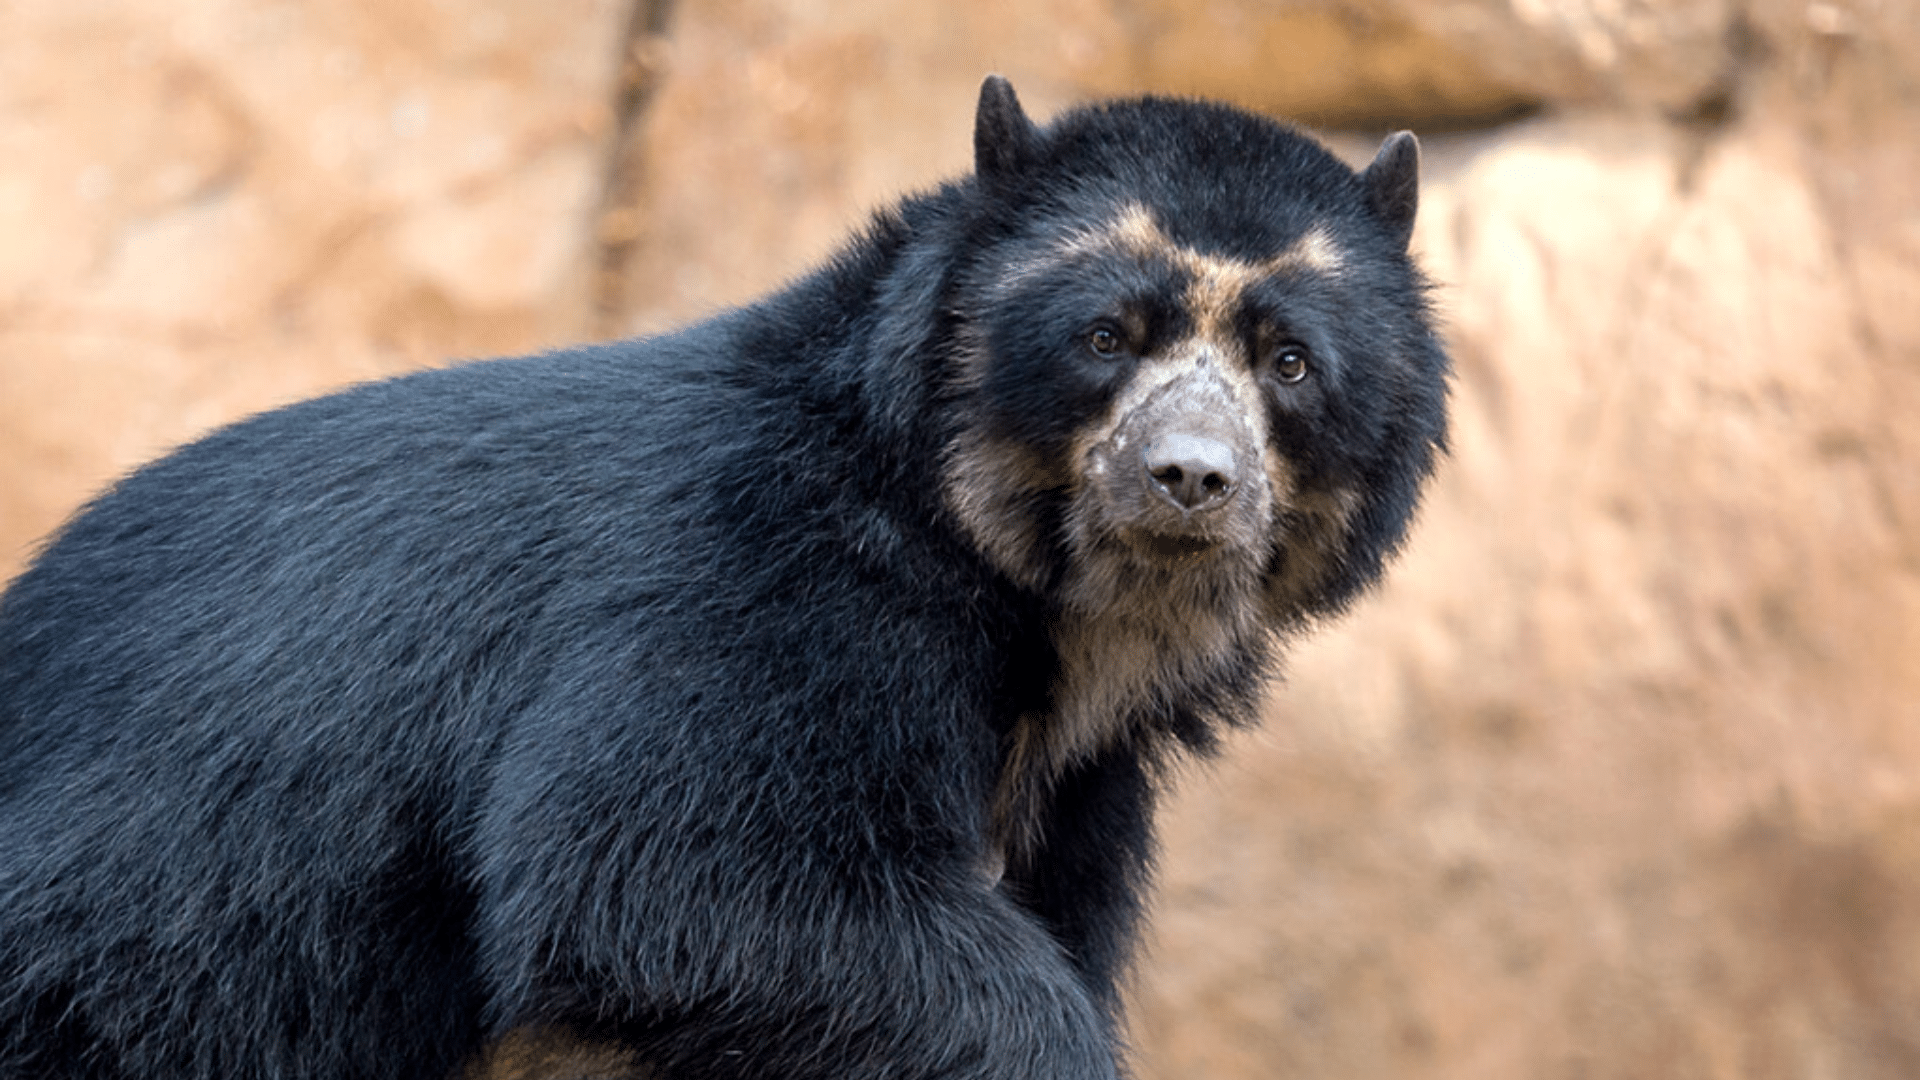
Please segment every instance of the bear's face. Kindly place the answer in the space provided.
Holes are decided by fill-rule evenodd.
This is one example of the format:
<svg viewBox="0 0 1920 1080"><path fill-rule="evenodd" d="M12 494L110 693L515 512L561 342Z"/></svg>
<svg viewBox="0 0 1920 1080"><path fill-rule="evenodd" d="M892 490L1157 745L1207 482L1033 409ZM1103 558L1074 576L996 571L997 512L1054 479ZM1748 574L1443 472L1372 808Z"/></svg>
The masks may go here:
<svg viewBox="0 0 1920 1080"><path fill-rule="evenodd" d="M947 301L957 329L945 352L953 429L942 470L942 498L970 539L999 570L1077 619L1159 619L1160 637L1210 654L1212 640L1244 641L1256 629L1291 627L1341 605L1373 580L1402 537L1444 436L1447 361L1430 324L1425 282L1406 253L1417 201L1418 147L1405 132L1389 138L1370 167L1357 173L1309 138L1282 124L1227 107L1155 98L1072 111L1043 130L1030 123L1005 82L988 80L976 124L975 224Z"/></svg>
<svg viewBox="0 0 1920 1080"><path fill-rule="evenodd" d="M1392 351L1390 343L1368 342L1369 326L1342 324L1346 288L1360 258L1327 222L1316 222L1254 257L1182 242L1162 221L1175 215L1135 200L1116 200L1104 217L1044 223L1004 243L973 278L954 372L963 421L944 464L944 498L973 540L998 568L1031 589L1056 594L1064 609L1090 616L1138 609L1154 594L1228 625L1266 618L1277 604L1298 611L1341 558L1362 495L1358 448L1382 427L1354 397L1373 389L1362 368Z"/></svg>

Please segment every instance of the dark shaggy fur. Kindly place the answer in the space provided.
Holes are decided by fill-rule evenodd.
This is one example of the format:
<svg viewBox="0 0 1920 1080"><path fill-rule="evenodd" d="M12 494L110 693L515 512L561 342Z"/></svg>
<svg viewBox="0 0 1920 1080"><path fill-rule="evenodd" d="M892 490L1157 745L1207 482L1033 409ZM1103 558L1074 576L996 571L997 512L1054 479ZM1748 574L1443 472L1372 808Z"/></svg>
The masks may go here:
<svg viewBox="0 0 1920 1080"><path fill-rule="evenodd" d="M0 1077L13 1078L445 1078L495 1034L530 1025L616 1040L673 1078L1115 1077L1118 995L1148 867L1156 767L1175 746L1207 747L1218 724L1249 720L1279 632L1347 603L1398 545L1443 435L1445 365L1406 246L1415 199L1413 143L1399 136L1359 175L1291 129L1220 106L1150 99L1079 110L1037 130L998 79L982 91L976 175L899 204L825 267L766 300L664 338L462 366L366 386L241 422L133 474L68 524L0 601Z"/></svg>

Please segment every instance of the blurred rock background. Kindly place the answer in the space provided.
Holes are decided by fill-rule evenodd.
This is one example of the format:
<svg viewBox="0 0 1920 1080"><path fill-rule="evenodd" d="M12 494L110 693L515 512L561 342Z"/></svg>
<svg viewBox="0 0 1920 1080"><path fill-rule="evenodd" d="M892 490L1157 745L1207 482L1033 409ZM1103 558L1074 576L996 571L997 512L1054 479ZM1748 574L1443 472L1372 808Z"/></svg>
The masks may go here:
<svg viewBox="0 0 1920 1080"><path fill-rule="evenodd" d="M1417 245L1437 279L1458 363L1456 444L1409 551L1378 596L1297 650L1263 729L1188 776L1163 828L1167 847L1151 953L1138 976L1134 1031L1141 1078L1904 1080L1920 1075L1920 420L1920 5L1908 0L1000 0L941 5L849 0L9 0L0 7L0 576L101 484L222 421L345 383L442 361L660 329L755 295L812 265L874 205L967 167L973 94L984 72L1008 73L1037 116L1090 96L1153 90L1201 93L1311 122L1359 162L1391 127L1420 130L1428 156Z"/></svg>

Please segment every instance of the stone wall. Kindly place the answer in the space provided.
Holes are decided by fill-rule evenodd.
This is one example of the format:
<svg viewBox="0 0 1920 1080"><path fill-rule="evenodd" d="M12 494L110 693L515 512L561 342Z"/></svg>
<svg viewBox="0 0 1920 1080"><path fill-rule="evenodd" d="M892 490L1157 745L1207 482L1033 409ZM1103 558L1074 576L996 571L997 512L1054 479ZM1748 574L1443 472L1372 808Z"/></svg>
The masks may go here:
<svg viewBox="0 0 1920 1080"><path fill-rule="evenodd" d="M0 18L0 574L98 485L162 449L245 411L439 359L661 328L761 292L819 259L873 204L966 167L972 95L984 71L1008 73L1039 115L1086 96L1152 89L1211 94L1326 125L1338 150L1362 159L1389 125L1423 131L1427 165L1417 245L1436 276L1459 366L1454 449L1405 558L1376 598L1296 651L1263 730L1188 775L1170 813L1152 953L1137 979L1135 1036L1141 1077L1904 1079L1920 1072L1920 424L1920 13L1909 0L1033 0L931 5L773 0L272 3L267 0L14 0Z"/></svg>

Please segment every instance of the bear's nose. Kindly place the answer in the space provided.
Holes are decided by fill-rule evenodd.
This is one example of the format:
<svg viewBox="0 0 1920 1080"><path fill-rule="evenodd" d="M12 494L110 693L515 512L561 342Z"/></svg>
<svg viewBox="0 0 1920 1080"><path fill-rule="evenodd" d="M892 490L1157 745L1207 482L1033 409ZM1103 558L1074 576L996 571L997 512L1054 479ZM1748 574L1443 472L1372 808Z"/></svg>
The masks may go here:
<svg viewBox="0 0 1920 1080"><path fill-rule="evenodd" d="M1234 456L1230 447L1217 440L1198 435L1176 432L1159 436L1148 445L1143 455L1143 463L1154 488L1185 511L1192 512L1212 509L1225 502L1234 491L1237 481Z"/></svg>

